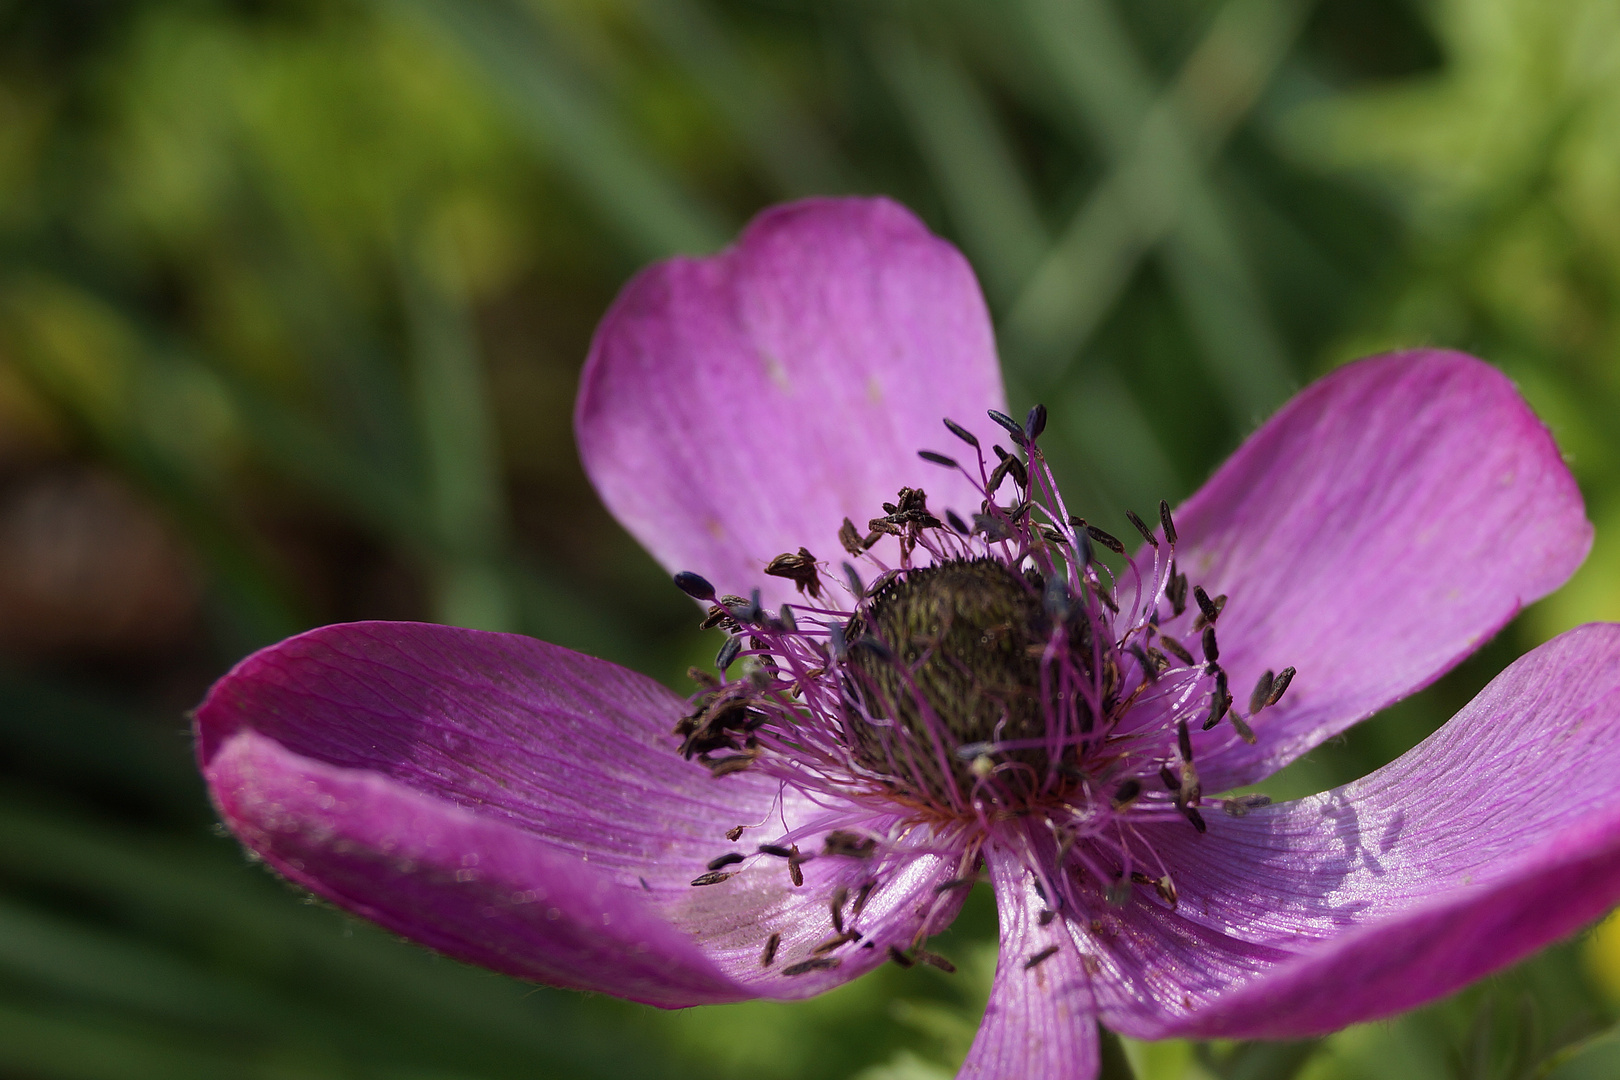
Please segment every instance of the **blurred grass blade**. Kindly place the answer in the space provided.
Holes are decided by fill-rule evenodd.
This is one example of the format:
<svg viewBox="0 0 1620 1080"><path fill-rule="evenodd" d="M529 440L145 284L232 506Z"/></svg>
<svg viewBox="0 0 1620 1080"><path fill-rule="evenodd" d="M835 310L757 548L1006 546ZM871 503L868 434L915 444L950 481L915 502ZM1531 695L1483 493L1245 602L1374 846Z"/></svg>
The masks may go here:
<svg viewBox="0 0 1620 1080"><path fill-rule="evenodd" d="M1013 350L1038 378L1053 381L1096 329L1129 280L1130 272L1147 251L1168 238L1172 280L1204 345L1211 370L1234 415L1242 421L1275 405L1288 387L1286 357L1263 311L1256 287L1215 197L1201 177L1202 169L1253 102L1289 48L1308 8L1306 0L1230 0L1184 65L1173 87L1153 98L1151 78L1105 0L1060 5L1054 0L1025 0L1030 43L1040 49L1070 99L1076 124L1103 143L1113 165L1024 289L1005 325Z"/></svg>
<svg viewBox="0 0 1620 1080"><path fill-rule="evenodd" d="M403 302L411 337L409 362L427 474L426 507L438 545L437 616L440 622L479 629L508 631L517 628L510 586L497 566L506 543L507 512L495 434L481 364L471 323L460 292L457 266L427 267L423 243L408 241L399 264ZM449 250L438 253L440 264L456 258Z"/></svg>
<svg viewBox="0 0 1620 1080"><path fill-rule="evenodd" d="M988 101L954 57L921 45L904 24L888 21L875 24L870 33L871 52L910 125L910 129L946 201L949 214L993 301L1008 302L1034 269L1049 243L1032 194Z"/></svg>
<svg viewBox="0 0 1620 1080"><path fill-rule="evenodd" d="M808 113L771 83L769 70L749 65L734 35L707 4L691 0L629 0L626 6L669 50L689 77L700 86L753 153L781 198L840 192L850 187L849 169Z"/></svg>
<svg viewBox="0 0 1620 1080"><path fill-rule="evenodd" d="M535 148L572 178L581 197L593 206L637 261L652 260L678 253L706 252L722 246L734 232L721 216L690 197L664 168L645 154L577 73L571 71L533 19L503 0L391 0L393 5L411 8L425 17L429 25L452 36L495 89Z"/></svg>

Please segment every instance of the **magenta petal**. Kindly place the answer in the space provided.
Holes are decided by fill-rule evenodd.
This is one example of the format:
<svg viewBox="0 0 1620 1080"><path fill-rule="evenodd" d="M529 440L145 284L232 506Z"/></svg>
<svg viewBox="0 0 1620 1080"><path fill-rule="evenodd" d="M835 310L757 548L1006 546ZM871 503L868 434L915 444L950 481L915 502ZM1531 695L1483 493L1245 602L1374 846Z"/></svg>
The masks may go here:
<svg viewBox="0 0 1620 1080"><path fill-rule="evenodd" d="M766 561L802 546L835 565L843 556L836 533L846 515L862 530L904 484L925 489L935 510L953 507L970 517L980 499L958 473L919 460L917 451L929 448L977 464L968 447L953 439L941 424L946 416L993 441L985 410L1005 405L988 313L971 269L959 253L891 200L814 199L768 210L753 221L735 246L709 259L678 258L644 270L627 285L597 330L575 410L582 463L607 506L668 570L692 570L739 596L758 586L771 606L795 595L791 584L761 575Z"/></svg>
<svg viewBox="0 0 1620 1080"><path fill-rule="evenodd" d="M444 953L522 978L667 1006L734 1001L754 996L722 973L692 941L662 919L653 906L577 858L506 822L484 818L371 772L338 768L296 755L271 739L245 730L227 738L209 763L207 776L223 818L248 846L288 879L352 911Z"/></svg>
<svg viewBox="0 0 1620 1080"><path fill-rule="evenodd" d="M1570 632L1518 660L1438 733L1388 767L1342 789L1238 818L1208 812L1209 834L1167 829L1146 838L1175 874L1182 900L1176 916L1140 900L1115 948L1126 991L1109 996L1100 1010L1105 1023L1141 1037L1296 1037L1399 1012L1446 994L1575 931L1620 901L1620 789L1612 780L1620 765L1620 625L1594 624Z"/></svg>
<svg viewBox="0 0 1620 1080"><path fill-rule="evenodd" d="M986 865L996 893L1001 926L998 964L986 1013L959 1076L960 1080L1094 1080L1099 1070L1099 1049L1091 977L1065 919L1052 919L1043 928L1038 920L1045 905L1036 891L1035 879L1016 855L992 845L985 850Z"/></svg>
<svg viewBox="0 0 1620 1080"><path fill-rule="evenodd" d="M322 628L251 656L217 684L197 713L199 756L226 824L282 874L334 902L447 953L522 977L670 1006L756 996L798 997L835 985L873 966L882 949L862 951L835 969L789 978L782 971L826 937L830 898L840 884L853 896L872 875L880 877L857 924L872 940L909 940L923 918L917 910L956 863L921 834L902 844L877 867L846 859L818 859L805 866L805 887L794 888L781 861L757 856L720 884L691 886L715 856L779 840L781 818L819 846L818 820L849 824L853 808L819 806L748 772L717 779L679 756L669 730L686 703L652 681L611 664L522 637L415 624L370 623ZM762 969L761 948L772 932L782 933L781 962ZM736 843L725 839L729 828L765 821ZM936 929L955 914L952 906L935 911Z"/></svg>
<svg viewBox="0 0 1620 1080"><path fill-rule="evenodd" d="M1329 737L1438 678L1503 626L1524 605L1559 587L1582 561L1592 540L1581 496L1550 435L1504 375L1472 357L1440 350L1385 355L1349 365L1308 387L1257 432L1176 515L1182 567L1194 583L1231 598L1218 623L1221 657L1241 709L1262 670L1295 666L1299 672L1280 706L1263 711L1253 724L1259 743L1251 748L1228 736L1221 750L1202 752L1206 791L1254 782Z"/></svg>

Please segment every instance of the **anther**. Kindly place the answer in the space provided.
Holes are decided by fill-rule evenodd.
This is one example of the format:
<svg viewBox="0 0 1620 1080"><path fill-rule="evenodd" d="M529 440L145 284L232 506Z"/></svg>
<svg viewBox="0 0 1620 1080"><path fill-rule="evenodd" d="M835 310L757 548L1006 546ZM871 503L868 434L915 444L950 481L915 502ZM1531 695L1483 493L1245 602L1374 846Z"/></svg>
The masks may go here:
<svg viewBox="0 0 1620 1080"><path fill-rule="evenodd" d="M793 580L800 593L807 593L814 599L820 599L820 581L815 558L806 548L802 547L795 553L784 553L771 560L764 568L764 574Z"/></svg>
<svg viewBox="0 0 1620 1080"><path fill-rule="evenodd" d="M1084 570L1095 561L1095 555L1089 534L1082 526L1075 532L1076 542L1076 554L1080 569Z"/></svg>
<svg viewBox="0 0 1620 1080"><path fill-rule="evenodd" d="M978 438L966 429L948 418L944 418L943 423L951 433L975 449L980 449L980 444Z"/></svg>
<svg viewBox="0 0 1620 1080"><path fill-rule="evenodd" d="M840 527L838 534L841 546L851 555L858 557L864 554L867 549L861 534L850 519L846 517Z"/></svg>
<svg viewBox="0 0 1620 1080"><path fill-rule="evenodd" d="M795 887L801 887L804 882L802 863L808 860L801 855L796 845L792 845L789 850L787 865L790 879Z"/></svg>
<svg viewBox="0 0 1620 1080"><path fill-rule="evenodd" d="M850 909L851 918L857 917L861 914L871 894L877 883L875 880L868 880L860 888Z"/></svg>
<svg viewBox="0 0 1620 1080"><path fill-rule="evenodd" d="M1166 765L1161 765L1159 771L1159 777L1166 790L1178 794L1180 787L1179 777Z"/></svg>
<svg viewBox="0 0 1620 1080"><path fill-rule="evenodd" d="M964 537L972 535L972 531L957 513L952 510L946 510L946 520L953 530Z"/></svg>
<svg viewBox="0 0 1620 1080"><path fill-rule="evenodd" d="M1113 536L1095 525L1085 524L1086 531L1093 540L1116 554L1122 555L1126 552L1123 543Z"/></svg>
<svg viewBox="0 0 1620 1080"><path fill-rule="evenodd" d="M904 969L908 969L914 966L916 961L896 946L890 945L887 949L889 959L897 965Z"/></svg>
<svg viewBox="0 0 1620 1080"><path fill-rule="evenodd" d="M1196 808L1189 805L1182 805L1177 807L1192 825L1198 833L1203 834L1207 831L1207 825L1202 815Z"/></svg>
<svg viewBox="0 0 1620 1080"><path fill-rule="evenodd" d="M1203 655L1208 663L1214 664L1219 658L1218 645L1214 626L1207 626L1203 632L1201 642Z"/></svg>
<svg viewBox="0 0 1620 1080"><path fill-rule="evenodd" d="M792 857L793 852L788 848L772 844L760 844L757 849L758 853L781 858L788 858Z"/></svg>
<svg viewBox="0 0 1620 1080"><path fill-rule="evenodd" d="M1049 925L1056 916L1056 912L1049 909L1043 909L1038 916L1038 924L1043 927Z"/></svg>
<svg viewBox="0 0 1620 1080"><path fill-rule="evenodd" d="M990 419L1006 430L1014 443L1021 446L1026 442L1022 425L1006 414L995 410L987 410Z"/></svg>
<svg viewBox="0 0 1620 1080"><path fill-rule="evenodd" d="M1031 442L1037 439L1044 431L1047 421L1047 408L1042 404L1037 403L1028 411L1023 430L1026 439Z"/></svg>
<svg viewBox="0 0 1620 1080"><path fill-rule="evenodd" d="M1203 729L1208 730L1216 726L1222 719L1228 715L1232 702L1231 696L1222 684L1225 672L1219 672L1216 690L1211 693L1210 713L1203 724ZM1235 725L1240 721L1236 713L1231 713Z"/></svg>
<svg viewBox="0 0 1620 1080"><path fill-rule="evenodd" d="M1295 667L1289 666L1279 673L1269 694L1266 703L1268 707L1277 704L1289 686L1296 673Z"/></svg>
<svg viewBox="0 0 1620 1080"><path fill-rule="evenodd" d="M767 939L761 957L761 967L769 967L773 962L781 942L781 934L777 932L772 932Z"/></svg>
<svg viewBox="0 0 1620 1080"><path fill-rule="evenodd" d="M1028 957L1023 964L1023 970L1027 971L1035 968L1059 952L1060 946L1052 945Z"/></svg>
<svg viewBox="0 0 1620 1080"><path fill-rule="evenodd" d="M1187 653L1187 647L1175 640L1167 633L1163 633L1157 637L1164 644L1166 649L1170 649L1170 654L1189 667L1197 663L1192 657L1192 653Z"/></svg>
<svg viewBox="0 0 1620 1080"><path fill-rule="evenodd" d="M1117 787L1111 798L1111 805L1116 811L1128 806L1140 796L1142 788L1139 779L1128 779Z"/></svg>
<svg viewBox="0 0 1620 1080"><path fill-rule="evenodd" d="M948 468L959 468L958 462L954 459L939 453L927 450L918 450L918 456L925 461Z"/></svg>
<svg viewBox="0 0 1620 1080"><path fill-rule="evenodd" d="M841 931L817 944L811 951L812 955L819 956L832 951L847 943L860 940L863 935L856 931Z"/></svg>
<svg viewBox="0 0 1620 1080"><path fill-rule="evenodd" d="M701 875L690 882L691 887L704 886L720 883L734 876L735 872L727 872L713 871Z"/></svg>
<svg viewBox="0 0 1620 1080"><path fill-rule="evenodd" d="M745 830L745 826L739 825L727 831L725 835L727 839L733 842L737 841Z"/></svg>
<svg viewBox="0 0 1620 1080"><path fill-rule="evenodd" d="M839 958L833 957L815 957L786 966L782 971L783 976L796 976L819 970L830 970L839 966L841 962Z"/></svg>
<svg viewBox="0 0 1620 1080"><path fill-rule="evenodd" d="M1180 767L1180 784L1176 799L1179 805L1194 806L1200 804L1202 791L1201 782L1195 767L1191 761L1184 761Z"/></svg>
<svg viewBox="0 0 1620 1080"><path fill-rule="evenodd" d="M1262 794L1249 794L1225 799L1222 803L1222 809L1229 815L1235 817L1244 817L1252 810L1269 805L1272 801L1269 796Z"/></svg>
<svg viewBox="0 0 1620 1080"><path fill-rule="evenodd" d="M720 856L710 861L707 865L708 871L718 871L728 866L743 862L745 857L741 853L732 852Z"/></svg>
<svg viewBox="0 0 1620 1080"><path fill-rule="evenodd" d="M1256 736L1252 729L1239 714L1234 711L1230 714L1233 727L1241 739L1249 745L1254 745L1257 741ZM1227 703L1230 704L1230 698Z"/></svg>
<svg viewBox="0 0 1620 1080"><path fill-rule="evenodd" d="M1171 878L1166 874L1153 882L1155 888L1159 895L1173 911L1178 905L1178 892Z"/></svg>
<svg viewBox="0 0 1620 1080"><path fill-rule="evenodd" d="M919 948L916 953L916 961L927 964L947 974L954 974L957 970L954 964L943 956Z"/></svg>
<svg viewBox="0 0 1620 1080"><path fill-rule="evenodd" d="M848 897L848 888L840 884L830 898L829 904L831 920L836 933L840 934L844 933L843 909Z"/></svg>
<svg viewBox="0 0 1620 1080"><path fill-rule="evenodd" d="M702 601L712 601L715 597L715 590L713 585L700 575L686 570L675 574L673 579L676 586L682 591L693 598Z"/></svg>
<svg viewBox="0 0 1620 1080"><path fill-rule="evenodd" d="M956 878L937 884L933 889L934 895L940 895L948 892L970 888L974 883L973 878Z"/></svg>
<svg viewBox="0 0 1620 1080"><path fill-rule="evenodd" d="M1249 711L1251 716L1259 711L1267 705L1275 682L1275 677L1273 672L1267 668L1259 677L1249 699Z"/></svg>
<svg viewBox="0 0 1620 1080"><path fill-rule="evenodd" d="M876 840L847 830L834 830L826 835L824 842L824 854L831 856L841 856L865 859L872 857L876 849Z"/></svg>
<svg viewBox="0 0 1620 1080"><path fill-rule="evenodd" d="M1171 510L1166 501L1161 500L1159 507L1160 518L1167 542L1173 547L1177 542L1178 537L1172 517Z"/></svg>
<svg viewBox="0 0 1620 1080"><path fill-rule="evenodd" d="M1177 728L1178 748L1182 761L1189 762L1193 760L1193 751L1189 728L1186 720L1178 721Z"/></svg>
<svg viewBox="0 0 1620 1080"><path fill-rule="evenodd" d="M1166 588L1166 595L1171 601L1174 616L1179 616L1185 612L1188 590L1188 580L1185 574L1179 573L1172 561L1171 576Z"/></svg>
<svg viewBox="0 0 1620 1080"><path fill-rule="evenodd" d="M1125 514L1129 521L1138 531L1152 548L1157 549L1159 545L1156 538L1146 524L1134 511L1127 509Z"/></svg>
<svg viewBox="0 0 1620 1080"><path fill-rule="evenodd" d="M750 752L713 759L705 760L704 764L710 769L712 778L720 778L745 770L757 759L757 753Z"/></svg>
<svg viewBox="0 0 1620 1080"><path fill-rule="evenodd" d="M727 639L718 652L716 658L716 667L723 672L736 660L742 649L743 643L741 636L734 636Z"/></svg>
<svg viewBox="0 0 1620 1080"><path fill-rule="evenodd" d="M1214 623L1221 613L1202 586L1193 586L1193 596L1206 623Z"/></svg>
<svg viewBox="0 0 1620 1080"><path fill-rule="evenodd" d="M843 562L842 567L850 589L857 603L865 597L865 590L860 577L855 567L847 562Z"/></svg>

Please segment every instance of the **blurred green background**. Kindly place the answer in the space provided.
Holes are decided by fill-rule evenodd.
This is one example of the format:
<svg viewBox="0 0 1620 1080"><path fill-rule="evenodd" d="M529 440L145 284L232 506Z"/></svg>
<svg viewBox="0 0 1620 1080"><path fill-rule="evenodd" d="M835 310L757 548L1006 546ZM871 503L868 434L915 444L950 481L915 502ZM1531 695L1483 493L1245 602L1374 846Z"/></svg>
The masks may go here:
<svg viewBox="0 0 1620 1080"><path fill-rule="evenodd" d="M687 603L599 506L579 470L569 422L590 330L624 279L649 259L720 248L760 206L809 193L887 192L968 253L994 310L1015 409L1041 399L1053 409L1047 442L1071 497L1096 521L1184 496L1288 393L1340 361L1390 347L1438 343L1477 352L1508 371L1555 430L1585 490L1598 544L1581 575L1440 685L1295 765L1266 790L1295 795L1360 775L1417 742L1522 650L1580 621L1620 618L1620 0L291 0L0 0L0 1076L10 1080L495 1080L542 1077L948 1077L976 1027L994 958L994 908L981 894L942 946L963 972L887 970L815 1002L665 1012L522 985L430 956L284 888L220 833L192 767L184 711L244 652L311 625L355 618L414 618L525 632L622 661L677 684L688 660L712 653ZM1144 1080L1579 1080L1620 1076L1620 932L1574 941L1434 1007L1307 1045L1127 1045Z"/></svg>

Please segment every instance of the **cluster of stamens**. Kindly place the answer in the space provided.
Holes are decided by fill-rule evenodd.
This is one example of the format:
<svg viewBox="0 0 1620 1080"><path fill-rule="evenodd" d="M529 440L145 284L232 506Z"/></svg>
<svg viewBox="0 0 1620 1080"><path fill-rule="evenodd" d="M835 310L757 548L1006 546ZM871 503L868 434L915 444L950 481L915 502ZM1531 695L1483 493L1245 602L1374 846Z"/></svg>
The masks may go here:
<svg viewBox="0 0 1620 1080"><path fill-rule="evenodd" d="M1090 877L1112 904L1128 904L1138 884L1174 908L1176 886L1139 827L1177 818L1204 833L1203 808L1213 804L1239 817L1267 801L1263 795L1205 799L1194 759L1194 731L1206 752L1232 739L1254 742L1253 718L1285 692L1294 669L1264 673L1240 711L1219 660L1217 626L1227 598L1191 585L1176 561L1177 532L1168 504L1160 502L1157 533L1133 512L1126 515L1147 546L1133 560L1119 539L1067 511L1039 444L1047 413L1037 405L1023 424L992 410L1014 448L992 445L993 466L976 436L948 419L945 426L974 452L976 464L924 449L922 459L965 476L982 500L970 522L951 509L936 517L922 489L904 488L863 531L846 519L838 536L847 555L836 574L804 547L773 559L764 573L793 581L803 599L770 612L753 596L722 595L695 573L677 574L676 585L710 606L703 625L728 631L714 674L692 669L702 688L676 729L682 753L721 777L745 770L767 774L833 810L744 854L733 850L717 858L693 885L718 884L748 858L779 858L796 886L810 857L860 859L877 868L892 849L916 853L919 830L962 861L954 886L974 880L982 844L993 839L1023 850L1050 911L1078 910L1080 880ZM918 937L907 951L889 947L899 963L929 958ZM837 948L860 939L838 916ZM771 818L727 832L733 843L748 829L771 827ZM1118 557L1119 570L1097 555L1099 547ZM875 870L857 907L878 881Z"/></svg>

